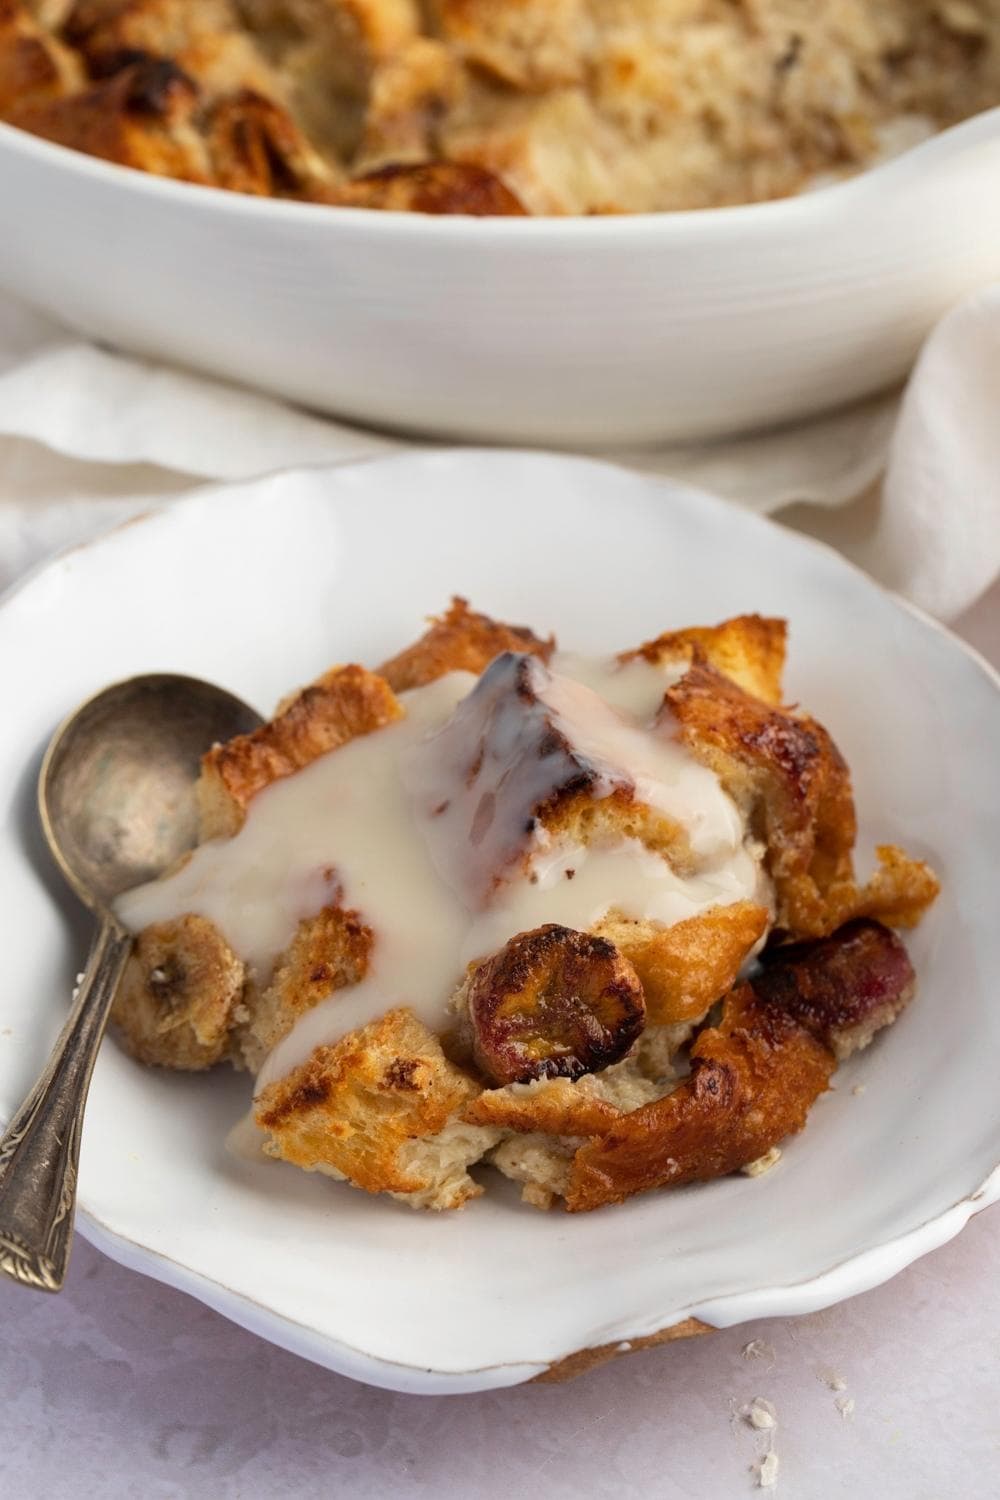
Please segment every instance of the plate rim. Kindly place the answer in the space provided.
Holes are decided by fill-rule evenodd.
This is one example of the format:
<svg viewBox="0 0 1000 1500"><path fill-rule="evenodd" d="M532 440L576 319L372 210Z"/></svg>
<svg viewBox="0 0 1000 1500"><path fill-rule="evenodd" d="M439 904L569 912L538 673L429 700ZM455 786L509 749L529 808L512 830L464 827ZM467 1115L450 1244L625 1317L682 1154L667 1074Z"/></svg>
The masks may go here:
<svg viewBox="0 0 1000 1500"><path fill-rule="evenodd" d="M275 1310L115 1228L80 1205L75 1226L87 1241L119 1264L190 1295L229 1320L276 1345L349 1377L394 1390L439 1394L497 1389L531 1380L583 1350L571 1350L552 1360L505 1361L449 1372L374 1355ZM804 1315L882 1285L920 1257L956 1238L973 1216L1000 1200L1000 1156L980 1185L911 1230L839 1260L821 1272L798 1281L728 1294L675 1311L652 1331L645 1324L630 1339L647 1341L692 1317L714 1329L732 1326L760 1317ZM337 478L357 469L416 464L420 467L501 456L557 466L601 470L684 495L719 514L731 515L733 504L694 486L603 459L512 448L454 446L390 453L347 464L312 464L228 484L204 483L183 496L132 514L84 540L65 546L22 573L0 594L0 614L36 582L63 569L69 559L98 550L140 521L169 525L174 511L211 504L215 496L230 489L261 489L274 480L303 475ZM923 609L883 586L827 542L779 526L796 545L818 553L945 640L971 662L1000 697L1000 672L976 649ZM781 1308L742 1309L727 1317L729 1306L750 1300L781 1301ZM777 523L757 512L737 507L749 523L772 533ZM836 1285L850 1271L850 1288ZM631 1337L623 1332L621 1353Z"/></svg>

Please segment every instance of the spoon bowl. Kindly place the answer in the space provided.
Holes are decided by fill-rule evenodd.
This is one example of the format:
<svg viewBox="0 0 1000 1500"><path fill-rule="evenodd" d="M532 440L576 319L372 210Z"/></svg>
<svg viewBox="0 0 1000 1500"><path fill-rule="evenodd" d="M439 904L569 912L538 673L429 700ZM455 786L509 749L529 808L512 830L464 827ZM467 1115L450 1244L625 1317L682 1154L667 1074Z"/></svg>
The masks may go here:
<svg viewBox="0 0 1000 1500"><path fill-rule="evenodd" d="M214 743L254 729L261 718L231 693L195 678L156 673L131 679L108 687L79 707L57 730L44 757L39 778L39 809L46 841L65 878L86 906L103 913L122 892L160 875L197 842L196 786L201 756Z"/></svg>
<svg viewBox="0 0 1000 1500"><path fill-rule="evenodd" d="M63 1285L71 1246L79 1145L85 1104L95 1058L133 941L112 911L115 898L129 888L160 875L198 841L196 787L202 755L215 743L256 728L261 717L232 695L199 679L156 673L113 685L86 702L58 728L44 757L39 778L39 809L45 837L55 861L79 899L99 917L98 931L71 1010L44 1071L0 1139L0 1271L25 1284L54 1292Z"/></svg>

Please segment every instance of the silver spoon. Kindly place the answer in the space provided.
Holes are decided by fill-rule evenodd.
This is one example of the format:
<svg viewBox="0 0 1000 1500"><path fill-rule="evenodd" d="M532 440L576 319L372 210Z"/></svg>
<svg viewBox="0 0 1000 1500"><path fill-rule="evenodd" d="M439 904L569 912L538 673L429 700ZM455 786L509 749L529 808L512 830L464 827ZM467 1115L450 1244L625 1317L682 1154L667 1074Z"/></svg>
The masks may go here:
<svg viewBox="0 0 1000 1500"><path fill-rule="evenodd" d="M86 1099L96 1054L133 940L114 915L111 903L126 890L161 874L197 841L197 811L194 793L201 756L214 743L254 729L262 720L233 694L184 675L148 675L115 684L83 704L54 734L41 765L38 792L41 821L48 846L65 879L100 923L70 1014L40 1077L0 1140L0 1271L32 1286L56 1292L64 1282L71 1244L80 1136Z"/></svg>

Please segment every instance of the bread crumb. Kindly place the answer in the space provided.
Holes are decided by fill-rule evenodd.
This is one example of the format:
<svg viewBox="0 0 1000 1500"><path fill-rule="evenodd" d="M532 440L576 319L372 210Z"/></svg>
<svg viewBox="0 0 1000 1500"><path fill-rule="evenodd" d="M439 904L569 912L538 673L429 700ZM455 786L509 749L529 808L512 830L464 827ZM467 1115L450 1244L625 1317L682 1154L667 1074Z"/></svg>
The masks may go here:
<svg viewBox="0 0 1000 1500"><path fill-rule="evenodd" d="M846 1390L847 1386L847 1380L830 1367L818 1369L817 1373L831 1391L840 1392Z"/></svg>
<svg viewBox="0 0 1000 1500"><path fill-rule="evenodd" d="M756 1467L758 1488L772 1488L777 1484L779 1465L779 1459L777 1453L770 1451L758 1463Z"/></svg>
<svg viewBox="0 0 1000 1500"><path fill-rule="evenodd" d="M866 1085L862 1083L857 1083L852 1089L852 1094L855 1096L860 1096L866 1091Z"/></svg>
<svg viewBox="0 0 1000 1500"><path fill-rule="evenodd" d="M617 1349L618 1352L631 1352L633 1346L630 1341L623 1341L618 1344Z"/></svg>
<svg viewBox="0 0 1000 1500"><path fill-rule="evenodd" d="M855 1409L855 1398L849 1397L838 1397L835 1404L842 1417L846 1419L851 1417Z"/></svg>
<svg viewBox="0 0 1000 1500"><path fill-rule="evenodd" d="M751 1162L744 1164L740 1170L745 1175L753 1177L763 1174L772 1169L780 1159L782 1154L780 1148L773 1146L761 1157Z"/></svg>
<svg viewBox="0 0 1000 1500"><path fill-rule="evenodd" d="M775 1352L772 1346L764 1340L755 1339L748 1342L741 1351L742 1357L747 1360L756 1359L769 1359L773 1364L775 1357Z"/></svg>
<svg viewBox="0 0 1000 1500"><path fill-rule="evenodd" d="M749 1405L744 1408L742 1413L749 1425L758 1430L773 1430L777 1424L776 1411L772 1403L761 1397L755 1397Z"/></svg>

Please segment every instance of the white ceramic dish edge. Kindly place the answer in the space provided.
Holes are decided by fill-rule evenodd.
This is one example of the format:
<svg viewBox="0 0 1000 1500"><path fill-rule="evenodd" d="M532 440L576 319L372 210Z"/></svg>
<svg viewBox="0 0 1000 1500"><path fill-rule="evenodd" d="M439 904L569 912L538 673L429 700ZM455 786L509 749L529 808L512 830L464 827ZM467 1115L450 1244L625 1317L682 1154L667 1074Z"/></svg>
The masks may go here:
<svg viewBox="0 0 1000 1500"><path fill-rule="evenodd" d="M988 189L1000 167L1000 110L982 114L850 179L790 199L728 208L600 219L528 220L438 218L277 202L164 180L105 163L0 125L0 177L7 211L0 249L0 284L85 335L138 355L190 366L354 421L423 435L593 449L696 439L785 422L883 389L904 375L928 330L961 296L1000 275L1000 203Z"/></svg>

